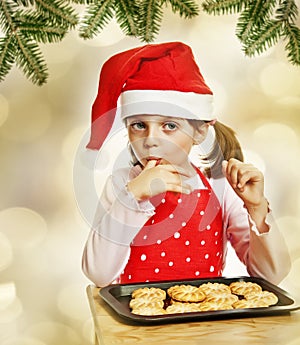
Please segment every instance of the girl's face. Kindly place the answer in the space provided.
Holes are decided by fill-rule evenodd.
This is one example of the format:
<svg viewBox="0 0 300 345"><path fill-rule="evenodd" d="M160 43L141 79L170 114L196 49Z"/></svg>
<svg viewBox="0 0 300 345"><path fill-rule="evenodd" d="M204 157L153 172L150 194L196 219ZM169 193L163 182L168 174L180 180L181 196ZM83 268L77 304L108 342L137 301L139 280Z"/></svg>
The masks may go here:
<svg viewBox="0 0 300 345"><path fill-rule="evenodd" d="M154 115L138 115L127 118L127 125L130 145L136 157L141 164L145 166L149 160L157 160L157 164L170 164L183 167L190 167L188 156L193 144L202 142L205 138L207 133L208 124L204 124L197 129L190 124L187 120L179 118Z"/></svg>

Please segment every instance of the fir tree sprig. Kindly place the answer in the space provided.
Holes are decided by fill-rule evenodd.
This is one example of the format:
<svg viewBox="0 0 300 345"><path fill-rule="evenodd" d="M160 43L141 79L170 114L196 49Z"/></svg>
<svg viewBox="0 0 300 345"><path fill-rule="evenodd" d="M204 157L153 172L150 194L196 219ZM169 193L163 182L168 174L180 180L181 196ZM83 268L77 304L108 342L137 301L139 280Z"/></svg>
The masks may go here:
<svg viewBox="0 0 300 345"><path fill-rule="evenodd" d="M206 0L202 5L203 10L210 14L226 14L239 13L236 34L242 44L242 48L246 56L252 57L256 54L260 54L278 42L281 38L287 42L285 48L287 52L288 60L293 64L300 66L300 31L296 24L298 13L298 9L294 0L254 0L250 1L246 0Z"/></svg>

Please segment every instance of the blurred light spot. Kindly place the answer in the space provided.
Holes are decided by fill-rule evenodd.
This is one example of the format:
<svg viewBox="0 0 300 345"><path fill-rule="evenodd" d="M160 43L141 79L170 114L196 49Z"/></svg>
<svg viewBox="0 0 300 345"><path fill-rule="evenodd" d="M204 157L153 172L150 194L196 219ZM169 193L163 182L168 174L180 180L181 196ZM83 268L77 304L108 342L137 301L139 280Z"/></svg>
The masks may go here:
<svg viewBox="0 0 300 345"><path fill-rule="evenodd" d="M13 248L21 249L26 248L31 248L39 244L44 238L47 231L47 226L45 221L43 217L39 214L31 209L19 207L15 207L6 209L0 212L0 228L10 241Z"/></svg>
<svg viewBox="0 0 300 345"><path fill-rule="evenodd" d="M0 310L4 310L5 309L14 301L16 297L16 293L15 284L12 282L8 283L6 283L0 284Z"/></svg>
<svg viewBox="0 0 300 345"><path fill-rule="evenodd" d="M0 254L1 252L0 259L0 271L1 271L7 268L11 263L13 259L13 254L12 247L9 241L6 236L2 233L0 231ZM0 299L1 297L1 292L0 294Z"/></svg>
<svg viewBox="0 0 300 345"><path fill-rule="evenodd" d="M59 309L61 313L71 318L81 320L85 320L90 314L89 308L87 302L85 291L81 284L71 284L73 285L68 285L61 289L58 295L57 304Z"/></svg>
<svg viewBox="0 0 300 345"><path fill-rule="evenodd" d="M82 332L83 336L89 343L93 343L95 337L94 322L92 317L91 317L85 321L82 328Z"/></svg>
<svg viewBox="0 0 300 345"><path fill-rule="evenodd" d="M22 336L18 337L4 341L2 344L3 345L49 345L37 339L36 339L29 337L20 337Z"/></svg>
<svg viewBox="0 0 300 345"><path fill-rule="evenodd" d="M66 135L66 136L63 142L62 147L62 155L64 159L68 162L74 162L74 158L79 144L86 131L86 127L77 127L73 129Z"/></svg>
<svg viewBox="0 0 300 345"><path fill-rule="evenodd" d="M266 123L255 130L253 134L253 138L255 142L257 141L262 143L262 149L265 147L269 147L274 153L275 148L283 147L283 149L295 147L298 148L299 142L296 132L292 128L287 125L280 123ZM279 154L275 151L276 155Z"/></svg>
<svg viewBox="0 0 300 345"><path fill-rule="evenodd" d="M9 104L7 100L4 96L0 94L0 126L5 122L8 116L9 108Z"/></svg>
<svg viewBox="0 0 300 345"><path fill-rule="evenodd" d="M299 276L300 268L300 257L292 262L292 266L291 271L289 276L292 281L293 281L293 285L300 287L300 274Z"/></svg>
<svg viewBox="0 0 300 345"><path fill-rule="evenodd" d="M52 322L43 322L37 323L28 328L26 332L26 336L32 337L41 341L49 345L60 344L64 345L65 344L79 345L81 343L80 338L76 331L70 327L63 324L64 323Z"/></svg>
<svg viewBox="0 0 300 345"><path fill-rule="evenodd" d="M297 74L297 71L285 63L281 62L276 62L265 67L262 71L260 75L260 81L261 87L264 93L270 96L281 97L295 95L298 93L297 82L298 77L299 79L299 71Z"/></svg>
<svg viewBox="0 0 300 345"><path fill-rule="evenodd" d="M249 163L253 165L257 168L264 174L266 169L266 167L264 159L257 153L253 151L249 150L243 150L244 155L244 159L245 163Z"/></svg>
<svg viewBox="0 0 300 345"><path fill-rule="evenodd" d="M10 323L15 320L22 314L23 310L22 305L19 299L18 298L14 298L14 300L4 309L0 309L0 324L6 324Z"/></svg>
<svg viewBox="0 0 300 345"><path fill-rule="evenodd" d="M97 47L101 47L108 46L116 44L122 40L125 36L116 20L112 19L103 29L100 34L95 37L96 38L84 40L78 36L78 40L79 40L87 45Z"/></svg>
<svg viewBox="0 0 300 345"><path fill-rule="evenodd" d="M21 142L33 141L34 140L43 134L44 134L50 125L51 121L51 109L47 104L39 103L35 98L34 103L34 107L32 103L33 101L31 98L26 101L20 102L20 105L15 105L10 108L9 115L6 121L2 126L1 131L1 135L10 140Z"/></svg>
<svg viewBox="0 0 300 345"><path fill-rule="evenodd" d="M289 249L289 250L292 260L298 259L300 256L300 235L299 231L296 230L300 228L300 220L296 217L289 216L285 216L277 219L276 218L276 222L280 230L283 235Z"/></svg>

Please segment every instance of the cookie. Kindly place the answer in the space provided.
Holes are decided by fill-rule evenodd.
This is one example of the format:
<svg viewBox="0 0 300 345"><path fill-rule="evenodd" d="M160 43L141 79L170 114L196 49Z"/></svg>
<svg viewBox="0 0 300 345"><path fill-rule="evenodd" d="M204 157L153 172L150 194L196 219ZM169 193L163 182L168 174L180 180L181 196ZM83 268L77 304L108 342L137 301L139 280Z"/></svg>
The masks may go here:
<svg viewBox="0 0 300 345"><path fill-rule="evenodd" d="M175 302L167 307L166 309L166 313L170 314L179 313L198 312L200 311L199 306L199 304L195 303L185 303Z"/></svg>
<svg viewBox="0 0 300 345"><path fill-rule="evenodd" d="M195 286L189 285L177 285L170 287L167 292L169 296L173 299L177 301L186 302L199 302L204 300L206 296L204 292L199 288Z"/></svg>
<svg viewBox="0 0 300 345"><path fill-rule="evenodd" d="M204 291L204 292L207 296L211 294L231 294L231 291L228 285L221 283L213 283L209 282L200 285L199 288Z"/></svg>
<svg viewBox="0 0 300 345"><path fill-rule="evenodd" d="M228 310L233 309L232 305L224 302L214 301L207 301L205 300L204 302L200 303L199 307L200 309L200 311L209 311L224 310Z"/></svg>
<svg viewBox="0 0 300 345"><path fill-rule="evenodd" d="M278 302L278 298L274 293L267 291L260 291L262 292L257 292L245 295L245 299L248 300L257 301L255 302L261 301L269 305L274 305Z"/></svg>
<svg viewBox="0 0 300 345"><path fill-rule="evenodd" d="M226 294L220 295L216 294L214 295L212 294L207 296L204 302L209 302L213 303L226 304L231 305L239 300L239 299L237 295L230 294Z"/></svg>
<svg viewBox="0 0 300 345"><path fill-rule="evenodd" d="M162 309L164 308L148 307L142 307L144 308L140 308L134 309L131 311L133 314L146 316L150 316L161 315L166 314L166 310Z"/></svg>
<svg viewBox="0 0 300 345"><path fill-rule="evenodd" d="M261 292L262 290L261 286L257 284L252 282L238 281L236 282L232 282L229 286L233 294L244 296L246 294L248 294L256 292Z"/></svg>
<svg viewBox="0 0 300 345"><path fill-rule="evenodd" d="M252 308L268 307L268 305L266 302L254 300L249 300L243 299L234 303L233 306L235 309Z"/></svg>
<svg viewBox="0 0 300 345"><path fill-rule="evenodd" d="M164 300L160 299L150 299L150 300L143 298L132 298L129 303L129 307L132 309L142 309L147 307L154 308L163 308L164 306Z"/></svg>
<svg viewBox="0 0 300 345"><path fill-rule="evenodd" d="M147 287L143 287L145 288L140 288L133 291L131 295L133 299L134 298L146 298L147 300L156 299L160 299L164 300L166 297L166 292L163 290L162 289L153 287L149 288Z"/></svg>

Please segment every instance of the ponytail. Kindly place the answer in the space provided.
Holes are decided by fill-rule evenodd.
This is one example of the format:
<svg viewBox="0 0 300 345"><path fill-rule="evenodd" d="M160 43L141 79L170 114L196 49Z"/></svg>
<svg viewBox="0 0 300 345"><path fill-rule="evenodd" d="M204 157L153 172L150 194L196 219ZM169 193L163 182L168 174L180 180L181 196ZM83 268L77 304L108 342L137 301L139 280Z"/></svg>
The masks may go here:
<svg viewBox="0 0 300 345"><path fill-rule="evenodd" d="M217 121L214 126L215 133L215 137L212 149L206 156L201 156L201 160L207 168L205 170L206 174L210 177L219 178L223 176L222 171L222 161L231 159L229 158L234 158L243 161L244 159L240 143L239 142L236 137L236 133L229 127Z"/></svg>

